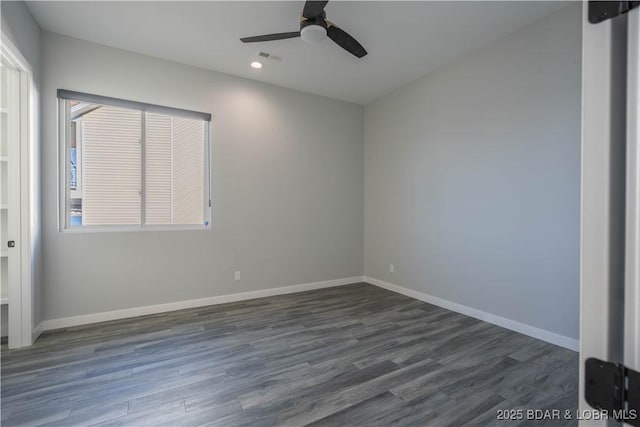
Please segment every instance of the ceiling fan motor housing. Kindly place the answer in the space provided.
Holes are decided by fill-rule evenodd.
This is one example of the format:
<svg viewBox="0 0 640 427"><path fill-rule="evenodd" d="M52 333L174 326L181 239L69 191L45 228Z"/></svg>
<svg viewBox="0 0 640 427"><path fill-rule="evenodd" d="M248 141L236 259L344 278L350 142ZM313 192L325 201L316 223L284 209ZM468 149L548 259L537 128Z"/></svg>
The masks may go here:
<svg viewBox="0 0 640 427"><path fill-rule="evenodd" d="M322 16L319 16L314 19L305 19L301 20L300 25L300 35L303 41L313 43L317 43L323 41L327 36L327 24L325 20L326 14L323 12Z"/></svg>
<svg viewBox="0 0 640 427"><path fill-rule="evenodd" d="M358 58L364 57L367 53L366 49L356 40L345 31L326 19L326 15L324 8L327 4L329 0L306 0L300 19L300 31L293 31L281 33L268 34L240 39L243 43L266 42L296 38L300 37L303 41L311 43L318 43L328 38L345 50Z"/></svg>

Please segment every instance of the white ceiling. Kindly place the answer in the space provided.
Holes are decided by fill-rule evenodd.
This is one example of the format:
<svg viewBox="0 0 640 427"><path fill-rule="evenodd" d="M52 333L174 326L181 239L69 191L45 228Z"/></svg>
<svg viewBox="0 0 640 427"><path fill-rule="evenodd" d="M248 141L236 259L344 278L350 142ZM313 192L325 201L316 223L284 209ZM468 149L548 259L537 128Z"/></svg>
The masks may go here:
<svg viewBox="0 0 640 427"><path fill-rule="evenodd" d="M296 39L245 45L239 41L240 37L297 30L303 1L217 2L99 2L91 1L69 2L47 1L26 3L42 29L123 49L343 100L366 104L402 85L415 79L469 51L518 29L564 6L566 2L484 2L401 2L393 1L355 2L333 0L326 6L327 17L360 41L370 54L359 60L344 51L328 39L318 45L311 45ZM253 70L248 66L261 50L284 57L281 63L266 60L262 70Z"/></svg>

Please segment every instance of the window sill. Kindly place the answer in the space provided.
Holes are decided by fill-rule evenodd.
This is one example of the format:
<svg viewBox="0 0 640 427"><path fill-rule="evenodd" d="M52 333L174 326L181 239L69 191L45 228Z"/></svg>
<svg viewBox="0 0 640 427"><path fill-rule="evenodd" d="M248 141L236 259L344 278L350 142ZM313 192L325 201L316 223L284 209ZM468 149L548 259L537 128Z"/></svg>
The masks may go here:
<svg viewBox="0 0 640 427"><path fill-rule="evenodd" d="M123 232L127 233L132 232L147 232L170 231L187 231L208 230L212 229L210 225L194 224L196 225L161 225L135 226L122 226L118 225L110 226L80 226L64 228L60 230L63 233L69 233L73 234L78 233L100 233L109 232L114 233Z"/></svg>

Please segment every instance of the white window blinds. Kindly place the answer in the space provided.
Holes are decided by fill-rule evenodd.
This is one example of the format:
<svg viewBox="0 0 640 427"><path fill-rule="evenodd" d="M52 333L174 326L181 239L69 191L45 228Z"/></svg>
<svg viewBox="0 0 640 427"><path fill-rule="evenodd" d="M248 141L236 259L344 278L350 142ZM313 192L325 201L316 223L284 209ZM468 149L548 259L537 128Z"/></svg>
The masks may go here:
<svg viewBox="0 0 640 427"><path fill-rule="evenodd" d="M146 117L145 172L145 201L146 223L151 224L171 224L173 219L172 193L172 149L171 126L171 116L147 113Z"/></svg>
<svg viewBox="0 0 640 427"><path fill-rule="evenodd" d="M202 177L204 173L204 164L203 160L204 152L204 123L200 121L178 117L172 117L172 192L173 222L183 224L190 224L203 223L204 187Z"/></svg>
<svg viewBox="0 0 640 427"><path fill-rule="evenodd" d="M69 132L79 130L72 135L67 135L65 146L66 202L65 227L135 225L141 226L186 225L198 225L207 226L210 213L209 193L208 126L210 115L201 113L59 90L61 96L78 96L80 100L62 98ZM100 104L95 101L104 101L110 104Z"/></svg>
<svg viewBox="0 0 640 427"><path fill-rule="evenodd" d="M139 111L113 107L103 106L83 116L82 123L82 173L83 183L82 206L82 225L140 224L141 212L141 121L142 113Z"/></svg>
<svg viewBox="0 0 640 427"><path fill-rule="evenodd" d="M204 179L205 131L204 122L186 118L147 113L146 117L145 174L145 187L146 201L145 208L147 224L203 224L205 190Z"/></svg>

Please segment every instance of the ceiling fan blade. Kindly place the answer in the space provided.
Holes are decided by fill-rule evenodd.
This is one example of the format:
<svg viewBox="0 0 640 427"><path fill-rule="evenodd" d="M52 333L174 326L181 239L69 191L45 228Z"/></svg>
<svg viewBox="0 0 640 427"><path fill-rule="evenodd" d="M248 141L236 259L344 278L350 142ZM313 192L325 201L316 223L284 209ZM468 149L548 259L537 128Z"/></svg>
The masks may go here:
<svg viewBox="0 0 640 427"><path fill-rule="evenodd" d="M312 20L318 17L323 15L324 9L328 2L329 1L306 1L304 7L302 14L304 18Z"/></svg>
<svg viewBox="0 0 640 427"><path fill-rule="evenodd" d="M355 56L361 58L368 54L365 48L351 36L343 30L333 25L329 25L327 29L327 36L331 39L337 44L341 47Z"/></svg>
<svg viewBox="0 0 640 427"><path fill-rule="evenodd" d="M264 35L241 38L240 40L244 43L262 42L286 39L295 38L300 36L300 31L294 32L279 33Z"/></svg>

